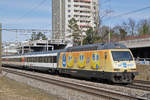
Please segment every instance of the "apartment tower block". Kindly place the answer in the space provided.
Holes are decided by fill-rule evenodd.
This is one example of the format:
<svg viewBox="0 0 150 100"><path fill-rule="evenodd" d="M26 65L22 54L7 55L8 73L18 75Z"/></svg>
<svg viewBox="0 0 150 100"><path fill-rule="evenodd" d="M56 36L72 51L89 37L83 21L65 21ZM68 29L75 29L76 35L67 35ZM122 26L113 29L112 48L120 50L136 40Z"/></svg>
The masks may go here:
<svg viewBox="0 0 150 100"><path fill-rule="evenodd" d="M70 19L74 18L78 21L77 23L80 27L81 28L88 29L86 28L91 27L95 28L98 21L99 15L99 0L52 0L52 38L55 39L70 39L66 36L70 35L69 29L68 27L68 23Z"/></svg>

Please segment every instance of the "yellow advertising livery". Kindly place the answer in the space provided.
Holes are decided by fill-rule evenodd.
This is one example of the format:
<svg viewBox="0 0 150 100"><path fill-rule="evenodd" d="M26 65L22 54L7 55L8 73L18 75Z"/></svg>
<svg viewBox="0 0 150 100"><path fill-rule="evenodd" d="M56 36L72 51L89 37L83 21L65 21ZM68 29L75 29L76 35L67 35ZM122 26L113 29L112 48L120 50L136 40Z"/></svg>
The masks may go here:
<svg viewBox="0 0 150 100"><path fill-rule="evenodd" d="M72 47L68 48L65 52L61 52L59 58L58 66L61 70L62 73L70 74L74 76L84 77L88 78L99 79L103 79L110 80L115 83L131 83L137 73L136 72L136 65L131 52L128 48L123 45L117 43L113 44L112 43L110 44L99 44L83 46L76 47Z"/></svg>
<svg viewBox="0 0 150 100"><path fill-rule="evenodd" d="M27 54L10 56L6 56L2 57L2 62L3 66L16 67L24 68L29 69L34 69L38 70L47 71L51 73L59 74L60 75L65 74L76 77L92 79L105 80L111 81L115 83L131 83L137 73L136 70L136 65L132 54L130 50L125 46L121 44L117 43L111 43L107 44L94 44L67 48L62 50L55 50L47 52L37 53L31 53Z"/></svg>

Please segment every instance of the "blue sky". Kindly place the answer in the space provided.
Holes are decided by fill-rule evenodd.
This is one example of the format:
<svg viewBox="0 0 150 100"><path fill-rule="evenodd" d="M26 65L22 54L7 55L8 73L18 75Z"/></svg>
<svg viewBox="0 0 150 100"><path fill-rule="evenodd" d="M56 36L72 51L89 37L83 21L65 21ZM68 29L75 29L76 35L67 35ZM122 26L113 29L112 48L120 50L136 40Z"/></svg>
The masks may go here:
<svg viewBox="0 0 150 100"><path fill-rule="evenodd" d="M3 25L3 28L14 28L21 29L19 28L28 29L50 29L51 31L52 22L51 15L52 13L51 8L51 0L8 0L1 0L0 5L0 23L4 24ZM132 18L137 21L141 19L149 19L150 15L150 9L143 10L143 11L125 16L113 18L110 17L117 15L134 10L150 6L150 0L100 0L101 4L100 8L101 10L101 15L104 10L109 9L111 8L113 11L110 15L110 16L104 18L103 24L106 25L112 24L110 25L113 26L119 24L123 21L125 21L129 18ZM3 41L16 41L16 33L3 31ZM18 33L19 35L18 34L19 41L21 41L29 38L30 36L23 35L23 33ZM48 37L50 34L51 33L47 33ZM109 20L107 19L110 18Z"/></svg>

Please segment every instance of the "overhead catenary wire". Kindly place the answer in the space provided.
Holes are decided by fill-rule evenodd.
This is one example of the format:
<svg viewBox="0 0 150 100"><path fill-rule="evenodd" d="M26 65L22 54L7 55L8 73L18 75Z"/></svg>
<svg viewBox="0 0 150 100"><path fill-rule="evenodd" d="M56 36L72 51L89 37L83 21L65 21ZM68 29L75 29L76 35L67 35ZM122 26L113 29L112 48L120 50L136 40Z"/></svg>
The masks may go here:
<svg viewBox="0 0 150 100"><path fill-rule="evenodd" d="M16 32L53 32L51 31L56 32L60 31L65 32L64 30L56 30L42 29L14 29L2 28L1 30L5 31Z"/></svg>
<svg viewBox="0 0 150 100"><path fill-rule="evenodd" d="M107 21L113 18L115 18L125 16L139 12L147 9L150 9L150 6L148 6L146 7L134 10L124 13L117 15L110 17L112 18L107 18L107 20L105 19Z"/></svg>
<svg viewBox="0 0 150 100"><path fill-rule="evenodd" d="M18 22L22 19L27 15L33 11L33 10L38 8L42 6L47 0L42 0L42 1L38 3L38 4L34 6L28 11L21 16L17 19Z"/></svg>

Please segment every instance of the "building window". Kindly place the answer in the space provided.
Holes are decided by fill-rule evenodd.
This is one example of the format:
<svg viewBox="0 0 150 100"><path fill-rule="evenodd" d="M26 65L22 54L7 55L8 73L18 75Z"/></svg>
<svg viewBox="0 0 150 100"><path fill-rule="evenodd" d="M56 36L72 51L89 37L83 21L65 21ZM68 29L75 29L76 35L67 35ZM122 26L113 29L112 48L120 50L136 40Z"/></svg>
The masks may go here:
<svg viewBox="0 0 150 100"><path fill-rule="evenodd" d="M79 15L74 15L74 17L79 17Z"/></svg>
<svg viewBox="0 0 150 100"><path fill-rule="evenodd" d="M68 15L68 17L71 17L71 15Z"/></svg>
<svg viewBox="0 0 150 100"><path fill-rule="evenodd" d="M68 7L71 7L71 5L68 5Z"/></svg>
<svg viewBox="0 0 150 100"><path fill-rule="evenodd" d="M68 12L71 12L71 10L68 10Z"/></svg>

